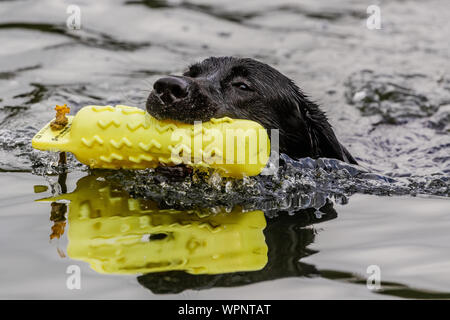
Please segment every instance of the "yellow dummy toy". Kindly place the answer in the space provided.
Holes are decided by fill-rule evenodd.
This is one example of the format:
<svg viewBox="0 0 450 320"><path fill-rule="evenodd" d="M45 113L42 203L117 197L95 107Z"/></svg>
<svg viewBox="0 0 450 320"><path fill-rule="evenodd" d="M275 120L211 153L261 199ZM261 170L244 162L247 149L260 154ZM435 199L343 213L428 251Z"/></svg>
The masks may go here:
<svg viewBox="0 0 450 320"><path fill-rule="evenodd" d="M217 170L224 176L238 177L259 175L267 163L270 153L270 142L266 130L257 122L227 118L213 119L207 122L190 124L166 120L161 121L152 117L142 109L121 105L115 106L85 106L74 116L65 116L69 109L65 105L56 107L57 113L56 118L39 131L32 140L32 146L38 150L65 151L73 153L79 161L93 168L118 169L135 169L154 168L158 166L172 166L182 163L197 168L209 167Z"/></svg>

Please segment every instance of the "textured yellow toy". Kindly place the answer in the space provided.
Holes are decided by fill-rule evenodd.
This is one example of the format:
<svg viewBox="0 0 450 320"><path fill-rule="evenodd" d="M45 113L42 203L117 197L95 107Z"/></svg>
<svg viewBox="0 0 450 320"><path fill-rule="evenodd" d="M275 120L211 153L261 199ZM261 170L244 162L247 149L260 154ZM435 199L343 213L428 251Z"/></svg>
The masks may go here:
<svg viewBox="0 0 450 320"><path fill-rule="evenodd" d="M162 165L170 166L182 163L198 168L207 167L218 169L222 175L237 177L245 175L250 176L259 174L266 165L270 155L270 143L266 130L258 123L247 120L237 120L228 118L212 119L208 122L191 125L173 121L158 121L140 108L119 105L115 107L109 106L85 106L74 116L68 116L68 124L59 130L52 129L50 123L38 132L32 140L32 147L43 150L72 152L79 161L93 168L118 169L137 169L152 168Z"/></svg>
<svg viewBox="0 0 450 320"><path fill-rule="evenodd" d="M160 210L154 202L130 198L127 193L112 187L105 181L99 181L96 176L91 175L80 179L74 192L40 201L70 200L68 219L69 224L68 237L69 242L67 252L70 257L88 262L94 270L101 273L128 274L147 273L174 270L182 270L192 274L214 274L241 271L253 271L262 269L268 261L267 254L268 250L263 232L267 222L262 211L243 212L238 208L229 213L224 212L212 215L207 215L195 210L183 211L171 209Z"/></svg>

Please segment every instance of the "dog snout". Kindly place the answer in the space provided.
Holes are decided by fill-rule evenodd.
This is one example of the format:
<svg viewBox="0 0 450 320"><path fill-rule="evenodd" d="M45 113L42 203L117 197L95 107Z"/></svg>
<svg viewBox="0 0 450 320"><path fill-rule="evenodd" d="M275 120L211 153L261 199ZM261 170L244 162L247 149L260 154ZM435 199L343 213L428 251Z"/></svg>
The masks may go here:
<svg viewBox="0 0 450 320"><path fill-rule="evenodd" d="M159 79L155 82L153 87L156 93L166 105L170 104L176 100L185 98L189 92L190 82L186 78L182 77L171 76L167 76Z"/></svg>

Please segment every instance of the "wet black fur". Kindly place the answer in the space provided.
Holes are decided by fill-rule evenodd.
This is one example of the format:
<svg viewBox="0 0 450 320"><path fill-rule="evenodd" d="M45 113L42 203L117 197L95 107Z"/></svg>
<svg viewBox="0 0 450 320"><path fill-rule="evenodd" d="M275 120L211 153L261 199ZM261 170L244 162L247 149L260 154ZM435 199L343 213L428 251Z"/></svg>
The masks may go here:
<svg viewBox="0 0 450 320"><path fill-rule="evenodd" d="M280 151L293 158L310 157L323 157L334 158L352 163L356 163L355 159L349 153L338 141L323 111L300 90L294 82L270 66L250 58L220 57L212 57L191 66L180 78L188 83L187 96L164 101L153 89L147 100L147 110L153 116L159 119L171 119L191 123L195 121L206 121L213 117L218 118L226 116L238 119L248 119L258 122L267 129L279 129Z"/></svg>

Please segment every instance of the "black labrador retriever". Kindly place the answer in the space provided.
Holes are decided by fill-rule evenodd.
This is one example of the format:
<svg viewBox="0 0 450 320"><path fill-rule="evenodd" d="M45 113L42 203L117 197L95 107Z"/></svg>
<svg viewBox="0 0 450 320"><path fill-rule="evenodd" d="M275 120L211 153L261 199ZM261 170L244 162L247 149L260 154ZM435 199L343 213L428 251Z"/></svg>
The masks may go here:
<svg viewBox="0 0 450 320"><path fill-rule="evenodd" d="M250 58L222 57L211 57L201 62L190 66L188 70L181 76L169 76L161 78L154 83L154 89L148 97L146 107L148 112L157 119L171 119L189 123L223 117L252 120L258 122L267 129L279 129L279 151L293 158L310 157L314 158L323 157L333 158L355 164L357 163L350 153L338 141L324 112L319 109L318 105L309 100L295 84L294 82L270 66Z"/></svg>

